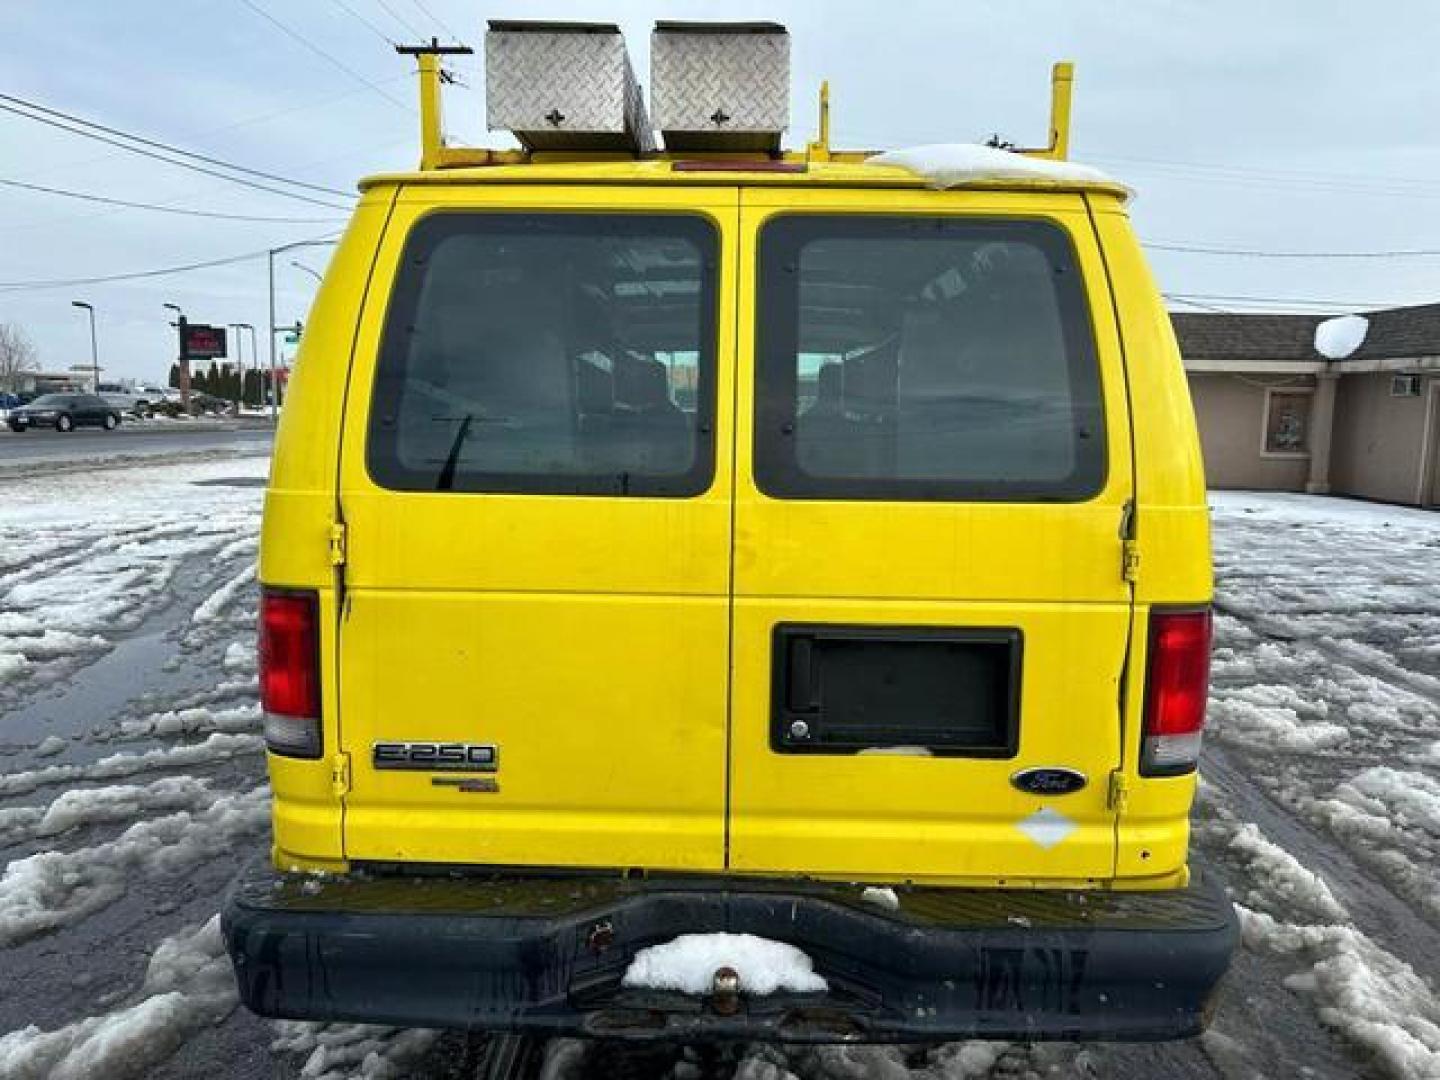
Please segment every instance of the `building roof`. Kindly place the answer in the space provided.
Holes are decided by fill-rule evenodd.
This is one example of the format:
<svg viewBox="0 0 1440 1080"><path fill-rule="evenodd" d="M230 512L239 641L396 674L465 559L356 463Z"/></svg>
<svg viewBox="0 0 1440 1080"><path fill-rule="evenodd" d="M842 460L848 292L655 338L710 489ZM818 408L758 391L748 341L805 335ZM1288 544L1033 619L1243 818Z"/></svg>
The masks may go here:
<svg viewBox="0 0 1440 1080"><path fill-rule="evenodd" d="M1325 360L1314 348L1314 328L1328 316L1291 314L1191 313L1173 312L1171 317L1183 357L1188 360L1209 360L1317 363ZM1440 356L1440 302L1361 313L1370 323L1364 343L1348 360L1430 357Z"/></svg>
<svg viewBox="0 0 1440 1080"><path fill-rule="evenodd" d="M1314 348L1314 330L1321 320L1319 316L1280 314L1196 313L1172 313L1171 317L1183 357L1187 359L1279 361L1313 362L1321 358Z"/></svg>
<svg viewBox="0 0 1440 1080"><path fill-rule="evenodd" d="M1355 359L1432 356L1440 355L1440 302L1378 311L1364 314L1371 324L1365 340L1354 355Z"/></svg>

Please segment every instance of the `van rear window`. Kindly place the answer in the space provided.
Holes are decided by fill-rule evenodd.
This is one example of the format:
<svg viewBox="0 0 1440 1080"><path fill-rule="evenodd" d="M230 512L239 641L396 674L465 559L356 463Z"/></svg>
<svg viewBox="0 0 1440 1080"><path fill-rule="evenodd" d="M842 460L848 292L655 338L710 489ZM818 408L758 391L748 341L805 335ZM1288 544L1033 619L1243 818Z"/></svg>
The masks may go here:
<svg viewBox="0 0 1440 1080"><path fill-rule="evenodd" d="M792 215L773 219L762 230L759 247L755 469L760 490L777 497L895 500L1077 501L1093 496L1104 484L1106 460L1100 381L1083 285L1069 241L1058 227L1044 222L950 217Z"/></svg>
<svg viewBox="0 0 1440 1080"><path fill-rule="evenodd" d="M447 212L423 218L408 237L387 315L370 412L366 460L374 482L396 490L675 497L701 494L713 480L716 232L703 217L674 215Z"/></svg>

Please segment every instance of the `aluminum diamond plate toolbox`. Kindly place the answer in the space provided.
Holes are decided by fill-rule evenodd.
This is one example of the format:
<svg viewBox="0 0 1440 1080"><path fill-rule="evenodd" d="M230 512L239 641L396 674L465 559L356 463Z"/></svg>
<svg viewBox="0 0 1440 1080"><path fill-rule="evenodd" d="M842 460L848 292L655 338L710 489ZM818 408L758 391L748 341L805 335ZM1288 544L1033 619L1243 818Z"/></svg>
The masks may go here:
<svg viewBox="0 0 1440 1080"><path fill-rule="evenodd" d="M662 132L667 149L690 150L779 151L782 132L789 126L790 40L785 27L774 23L698 23L657 21L651 40L651 108L655 125Z"/></svg>
<svg viewBox="0 0 1440 1080"><path fill-rule="evenodd" d="M654 148L651 130L645 115L643 96L632 71L622 34L615 24L566 22L490 21L485 44L487 128L512 131L528 150L569 149L643 151Z"/></svg>

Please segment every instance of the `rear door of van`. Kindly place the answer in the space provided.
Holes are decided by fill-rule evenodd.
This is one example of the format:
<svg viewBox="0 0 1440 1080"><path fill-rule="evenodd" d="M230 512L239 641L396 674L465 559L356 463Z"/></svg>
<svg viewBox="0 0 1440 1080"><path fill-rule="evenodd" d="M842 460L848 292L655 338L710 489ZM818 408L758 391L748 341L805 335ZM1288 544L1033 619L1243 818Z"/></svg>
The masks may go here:
<svg viewBox="0 0 1440 1080"><path fill-rule="evenodd" d="M344 815L344 854L348 860L717 869L724 866L737 192L735 188L496 185L418 185L401 190L379 253L357 338L348 390L338 486L345 534L339 726L350 769Z"/></svg>
<svg viewBox="0 0 1440 1080"><path fill-rule="evenodd" d="M1122 570L1122 534L1133 483L1124 370L1100 252L1080 194L755 187L742 190L732 724L730 743L729 863L738 870L999 884L1104 880L1113 871L1116 826L1106 787L1121 758L1121 686L1126 664L1131 598Z"/></svg>

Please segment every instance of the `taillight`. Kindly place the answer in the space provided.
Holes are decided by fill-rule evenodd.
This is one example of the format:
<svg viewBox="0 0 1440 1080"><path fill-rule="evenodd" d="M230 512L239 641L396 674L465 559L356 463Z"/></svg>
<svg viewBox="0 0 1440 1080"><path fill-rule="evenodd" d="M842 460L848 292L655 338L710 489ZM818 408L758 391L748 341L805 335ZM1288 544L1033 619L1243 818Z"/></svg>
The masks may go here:
<svg viewBox="0 0 1440 1080"><path fill-rule="evenodd" d="M322 751L320 708L318 598L314 592L263 590L260 604L258 666L266 745L274 753L295 757L319 758Z"/></svg>
<svg viewBox="0 0 1440 1080"><path fill-rule="evenodd" d="M1209 610L1151 611L1140 772L1147 776L1179 775L1194 770L1199 758L1207 698L1211 637L1211 614Z"/></svg>

